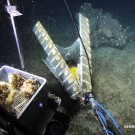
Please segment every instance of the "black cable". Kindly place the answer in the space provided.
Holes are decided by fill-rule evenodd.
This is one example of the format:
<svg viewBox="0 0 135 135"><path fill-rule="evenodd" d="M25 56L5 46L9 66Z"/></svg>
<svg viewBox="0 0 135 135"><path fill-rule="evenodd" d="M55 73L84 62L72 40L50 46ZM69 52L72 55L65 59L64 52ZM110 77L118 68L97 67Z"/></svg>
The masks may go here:
<svg viewBox="0 0 135 135"><path fill-rule="evenodd" d="M92 76L91 70L91 66L89 60L90 60L88 56L88 53L87 52L84 44L80 34L79 32L79 28L78 28L77 24L74 19L69 7L66 1L67 0L64 0L64 2L69 13L72 21L74 25L75 29L76 30L80 40L85 52L88 62L89 70L90 76ZM92 80L91 81L92 83Z"/></svg>

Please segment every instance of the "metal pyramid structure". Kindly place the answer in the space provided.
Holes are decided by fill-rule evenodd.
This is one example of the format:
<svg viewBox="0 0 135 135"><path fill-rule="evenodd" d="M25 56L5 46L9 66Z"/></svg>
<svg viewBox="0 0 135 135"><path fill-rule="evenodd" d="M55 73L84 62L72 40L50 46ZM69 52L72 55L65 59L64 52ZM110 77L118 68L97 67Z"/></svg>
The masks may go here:
<svg viewBox="0 0 135 135"><path fill-rule="evenodd" d="M51 39L47 32L40 22L38 21L35 26L34 25L33 31L37 37L44 50L47 55L46 61L45 59L44 61L45 63L58 80L59 80L64 87L66 92L70 95L69 96L75 99L79 96L84 96L86 92L90 92L92 91L91 80L91 46L89 34L90 34L89 20L81 14L79 14L79 31L81 39L80 41L79 37L76 41L78 43L79 55L79 61L78 65L79 73L78 75L79 83L75 79L71 72L69 68L58 49Z"/></svg>

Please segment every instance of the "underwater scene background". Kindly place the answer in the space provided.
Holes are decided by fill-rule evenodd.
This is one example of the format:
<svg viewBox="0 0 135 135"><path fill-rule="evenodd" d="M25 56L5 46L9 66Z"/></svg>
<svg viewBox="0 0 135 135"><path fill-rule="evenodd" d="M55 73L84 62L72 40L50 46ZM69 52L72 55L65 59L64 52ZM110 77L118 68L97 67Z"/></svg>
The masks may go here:
<svg viewBox="0 0 135 135"><path fill-rule="evenodd" d="M91 34L90 34L92 46L92 72L93 92L95 97L114 117L119 124L122 130L124 135L135 135L135 128L124 128L124 125L135 125L135 6L134 8L135 2L134 0L88 0L66 0L75 20L78 12L80 12L90 19ZM46 56L40 44L36 38L32 30L37 21L41 22L48 32L55 44L64 47L69 47L76 40L78 36L71 18L63 0L11 0L12 5L17 5L18 9L23 15L15 18L15 22L18 34L24 57L25 65L25 70L27 71L46 78L49 86L53 93L54 93L62 98L62 104L59 108L59 111L63 112L69 115L71 119L66 135L97 135L103 134L99 123L90 110L89 106L84 106L80 108L74 107L74 105L62 90L62 87L57 80L45 65L42 59L46 57ZM0 65L9 65L21 69L16 45L10 19L4 8L6 4L6 0L1 0L0 5ZM67 62L70 67L74 65L71 60Z"/></svg>

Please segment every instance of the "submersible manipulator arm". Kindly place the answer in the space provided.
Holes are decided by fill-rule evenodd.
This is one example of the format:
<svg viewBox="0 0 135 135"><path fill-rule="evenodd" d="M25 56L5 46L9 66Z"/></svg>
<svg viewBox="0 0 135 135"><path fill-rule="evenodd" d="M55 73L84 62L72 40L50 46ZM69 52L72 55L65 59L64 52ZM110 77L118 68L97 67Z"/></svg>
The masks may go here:
<svg viewBox="0 0 135 135"><path fill-rule="evenodd" d="M5 6L6 10L10 15L12 25L14 33L15 38L18 51L20 61L21 67L23 70L24 68L24 61L22 52L18 37L15 25L14 17L17 16L23 15L18 11L17 12L16 6L11 6L10 2L11 1L7 0L7 5Z"/></svg>

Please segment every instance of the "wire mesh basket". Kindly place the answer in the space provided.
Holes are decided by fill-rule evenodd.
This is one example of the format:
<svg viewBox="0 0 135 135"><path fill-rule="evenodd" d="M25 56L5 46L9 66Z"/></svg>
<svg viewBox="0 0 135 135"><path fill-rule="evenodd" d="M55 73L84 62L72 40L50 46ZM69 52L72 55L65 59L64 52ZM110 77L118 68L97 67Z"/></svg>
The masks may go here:
<svg viewBox="0 0 135 135"><path fill-rule="evenodd" d="M8 75L8 74L12 73L10 74L18 74L22 76L23 77L28 79L32 77L33 79L37 80L40 84L38 88L32 96L31 98L25 98L23 92L21 91L15 91L14 97L12 103L10 107L12 113L15 114L16 117L19 118L20 118L20 117L32 101L43 87L45 85L46 81L47 80L43 78L29 73L15 68L7 66L4 66L0 68L0 81L3 81L8 83L9 80Z"/></svg>

